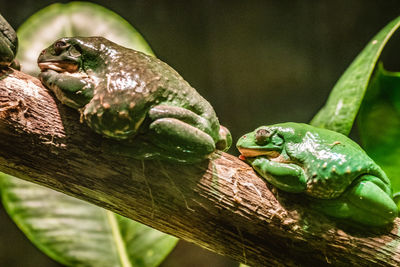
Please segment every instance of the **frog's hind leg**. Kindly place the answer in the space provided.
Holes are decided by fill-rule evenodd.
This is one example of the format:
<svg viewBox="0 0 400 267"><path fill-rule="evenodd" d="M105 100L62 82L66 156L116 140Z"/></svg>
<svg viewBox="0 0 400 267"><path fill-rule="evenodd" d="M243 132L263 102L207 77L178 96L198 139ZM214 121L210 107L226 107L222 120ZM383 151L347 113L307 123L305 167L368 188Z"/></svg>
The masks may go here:
<svg viewBox="0 0 400 267"><path fill-rule="evenodd" d="M232 137L229 130L225 127L219 124L217 119L214 113L206 112L201 116L190 110L185 108L164 104L153 107L149 112L149 117L154 120L165 118L174 118L181 121L186 123L202 131L210 136L213 140L215 144L216 149L223 151L227 151L232 144Z"/></svg>
<svg viewBox="0 0 400 267"><path fill-rule="evenodd" d="M179 120L199 129L207 134L211 135L212 131L211 127L208 121L194 112L190 110L180 107L167 105L158 105L151 108L149 112L149 116L153 121L164 118L173 118Z"/></svg>
<svg viewBox="0 0 400 267"><path fill-rule="evenodd" d="M172 154L177 153L184 153L202 156L205 156L211 153L215 150L215 144L211 136L193 126L173 118L163 118L157 120L150 124L150 128L157 137L155 136L153 140L154 144L164 149Z"/></svg>
<svg viewBox="0 0 400 267"><path fill-rule="evenodd" d="M338 198L330 200L320 200L316 202L316 207L326 214L330 216L338 218L349 219L366 225L377 226L385 225L393 221L398 216L398 208L392 199L389 187L378 178L371 175L364 175L353 182L353 184Z"/></svg>
<svg viewBox="0 0 400 267"><path fill-rule="evenodd" d="M215 140L210 134L211 130L206 120L193 112L183 108L164 105L160 105L152 108L149 112L149 116L152 121L149 127L153 135L152 141L156 145L172 154L177 154L186 155L189 157L196 157L203 158L215 150Z"/></svg>

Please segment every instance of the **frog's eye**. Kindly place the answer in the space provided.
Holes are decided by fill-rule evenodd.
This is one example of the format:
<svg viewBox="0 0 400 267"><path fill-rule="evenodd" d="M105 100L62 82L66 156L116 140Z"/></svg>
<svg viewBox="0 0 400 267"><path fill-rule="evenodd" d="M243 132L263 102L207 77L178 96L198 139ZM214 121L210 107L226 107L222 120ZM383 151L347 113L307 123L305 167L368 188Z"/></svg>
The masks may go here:
<svg viewBox="0 0 400 267"><path fill-rule="evenodd" d="M54 43L54 50L57 55L58 55L70 45L65 42L65 41L60 40Z"/></svg>
<svg viewBox="0 0 400 267"><path fill-rule="evenodd" d="M265 145L268 141L272 134L273 133L269 130L263 128L258 130L257 130L255 134L256 144L259 145Z"/></svg>

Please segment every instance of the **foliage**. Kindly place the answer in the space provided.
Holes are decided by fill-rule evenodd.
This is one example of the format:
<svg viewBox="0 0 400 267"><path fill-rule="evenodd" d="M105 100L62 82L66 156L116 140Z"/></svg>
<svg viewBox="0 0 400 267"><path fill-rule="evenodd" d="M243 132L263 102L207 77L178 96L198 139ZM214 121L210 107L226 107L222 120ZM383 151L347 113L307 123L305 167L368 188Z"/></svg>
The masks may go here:
<svg viewBox="0 0 400 267"><path fill-rule="evenodd" d="M399 166L400 160L399 154L400 150L400 144L399 140L400 134L400 73L396 73L385 71L382 64L377 66L378 60L386 44L400 26L400 16L382 29L368 44L352 63L339 80L333 89L326 104L311 121L312 125L326 128L345 134L349 134L358 113L359 126L358 131L364 149L384 170L389 176L395 193L400 192L400 170Z"/></svg>
<svg viewBox="0 0 400 267"><path fill-rule="evenodd" d="M100 208L53 191L3 174L0 178L3 204L15 222L34 243L48 255L66 265L115 266L157 266L174 246L176 239ZM335 85L325 105L311 121L311 125L327 128L347 135L351 130L357 117L359 133L362 145L367 152L387 173L396 192L400 191L399 167L400 137L400 73L385 71L382 65L376 65L385 46L400 25L400 17L392 21L378 33L352 63ZM37 74L36 58L40 51L60 36L87 35L101 35L122 44L152 54L151 50L138 32L124 20L112 12L94 4L77 2L68 4L56 4L42 10L31 17L19 30L20 46L18 57L25 71ZM92 24L101 25L101 27L84 27Z"/></svg>
<svg viewBox="0 0 400 267"><path fill-rule="evenodd" d="M4 174L0 174L2 200L7 212L18 226L33 243L50 257L67 266L119 266L123 267L136 266L157 266L169 253L175 246L177 239L156 230L83 201L53 190L13 177Z"/></svg>
<svg viewBox="0 0 400 267"><path fill-rule="evenodd" d="M361 107L358 119L358 127L362 145L371 157L384 169L386 173L391 179L393 189L395 193L400 192L400 141L400 73L385 71L382 64L379 64L377 69L368 87L367 93Z"/></svg>
<svg viewBox="0 0 400 267"><path fill-rule="evenodd" d="M325 105L311 121L312 125L325 128L339 132L347 135L350 132L368 86L369 81L379 57L383 49L389 40L400 25L400 17L398 17L381 30L369 43L348 68L338 81L332 91Z"/></svg>

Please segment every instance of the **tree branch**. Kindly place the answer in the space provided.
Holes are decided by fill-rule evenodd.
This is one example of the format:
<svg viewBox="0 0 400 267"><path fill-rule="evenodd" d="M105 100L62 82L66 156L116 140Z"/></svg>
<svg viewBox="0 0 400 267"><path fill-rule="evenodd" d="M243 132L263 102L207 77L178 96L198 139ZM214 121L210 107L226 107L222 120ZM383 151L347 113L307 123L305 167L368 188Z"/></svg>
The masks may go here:
<svg viewBox="0 0 400 267"><path fill-rule="evenodd" d="M127 145L100 137L84 124L79 123L79 113L59 104L37 79L17 71L10 70L0 80L0 171L43 185L95 204L145 224L253 266L283 265L287 266L310 265L371 265L398 266L400 262L400 252L399 219L384 229L353 229L343 223L335 222L312 210L302 196L271 191L265 181L257 176L249 166L232 156L224 153L215 155L212 160L194 165L182 165L156 161L138 161L117 152L126 149Z"/></svg>

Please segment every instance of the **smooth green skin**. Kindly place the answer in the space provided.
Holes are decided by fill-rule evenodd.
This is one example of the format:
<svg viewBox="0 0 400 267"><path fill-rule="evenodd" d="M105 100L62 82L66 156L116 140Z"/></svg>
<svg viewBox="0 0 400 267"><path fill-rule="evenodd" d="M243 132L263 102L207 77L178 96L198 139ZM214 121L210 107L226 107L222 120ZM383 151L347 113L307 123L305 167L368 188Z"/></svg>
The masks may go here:
<svg viewBox="0 0 400 267"><path fill-rule="evenodd" d="M61 102L80 111L83 119L96 132L110 138L129 140L136 138L129 148L133 157L141 159L155 158L186 163L196 162L204 159L216 149L227 150L232 143L229 131L220 125L212 106L191 87L178 73L165 63L156 58L137 51L120 46L102 37L75 37L71 38L61 38L42 52L38 59L38 64L42 71L39 77L45 86L51 89Z"/></svg>
<svg viewBox="0 0 400 267"><path fill-rule="evenodd" d="M18 43L17 36L14 30L4 18L0 14L0 68L8 67L12 64L17 51Z"/></svg>
<svg viewBox="0 0 400 267"><path fill-rule="evenodd" d="M263 177L269 182L284 191L296 193L304 193L312 198L315 207L324 213L333 217L352 220L365 225L381 226L391 222L398 216L398 209L392 198L390 181L380 167L364 152L360 146L344 135L336 132L299 123L283 123L269 126L263 126L241 137L237 142L237 146L248 163ZM261 129L270 130L271 136L262 143L256 141L256 132ZM250 152L254 154L250 157L246 157Z"/></svg>

